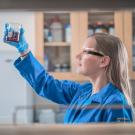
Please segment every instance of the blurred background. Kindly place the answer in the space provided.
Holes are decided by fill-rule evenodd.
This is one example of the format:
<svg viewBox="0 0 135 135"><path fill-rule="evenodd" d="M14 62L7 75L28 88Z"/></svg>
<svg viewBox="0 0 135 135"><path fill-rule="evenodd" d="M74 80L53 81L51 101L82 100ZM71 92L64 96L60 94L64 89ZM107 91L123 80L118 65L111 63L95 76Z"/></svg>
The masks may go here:
<svg viewBox="0 0 135 135"><path fill-rule="evenodd" d="M115 35L119 36L124 43L127 49L129 57L129 70L130 80L132 87L133 91L132 96L133 103L135 104L135 39L135 2L130 0L126 1L119 0L114 2L113 0L108 1L78 0L77 2L74 0L63 1L59 0L42 0L38 1L34 0L21 1L11 0L2 0L0 3L0 74L0 120L0 124L12 124L16 123L20 124L41 123L47 124L50 123L52 124L57 123L63 123L63 119L66 107L58 105L49 101L38 96L34 93L32 89L29 85L19 74L14 67L13 63L19 56L15 48L9 46L3 43L2 40L4 24L8 22L10 23L14 22L17 23L22 24L25 30L25 36L27 40L31 50L36 57L45 68L56 78L64 80L65 79L77 81L81 83L88 81L86 77L76 74L75 55L81 50L84 40L90 35L96 32L106 32Z"/></svg>

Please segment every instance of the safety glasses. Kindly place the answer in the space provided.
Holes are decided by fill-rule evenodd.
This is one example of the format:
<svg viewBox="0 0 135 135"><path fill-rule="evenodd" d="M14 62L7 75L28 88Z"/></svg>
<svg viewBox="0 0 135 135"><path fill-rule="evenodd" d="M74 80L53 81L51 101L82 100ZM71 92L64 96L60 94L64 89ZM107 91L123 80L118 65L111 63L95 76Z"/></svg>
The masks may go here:
<svg viewBox="0 0 135 135"><path fill-rule="evenodd" d="M83 53L88 54L94 55L102 57L105 56L103 53L94 51L89 49L89 48L86 49L85 50L84 48Z"/></svg>

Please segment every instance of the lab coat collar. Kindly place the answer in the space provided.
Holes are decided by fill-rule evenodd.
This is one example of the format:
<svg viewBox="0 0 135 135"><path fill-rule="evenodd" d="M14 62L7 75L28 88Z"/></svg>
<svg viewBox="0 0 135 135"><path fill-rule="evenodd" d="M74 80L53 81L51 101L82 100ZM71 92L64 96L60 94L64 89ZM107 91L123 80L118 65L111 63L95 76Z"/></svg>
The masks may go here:
<svg viewBox="0 0 135 135"><path fill-rule="evenodd" d="M118 88L113 84L111 82L109 83L102 88L101 89L99 92L92 95L91 96L91 101L94 103L98 103L103 104L110 95L114 92L118 92Z"/></svg>

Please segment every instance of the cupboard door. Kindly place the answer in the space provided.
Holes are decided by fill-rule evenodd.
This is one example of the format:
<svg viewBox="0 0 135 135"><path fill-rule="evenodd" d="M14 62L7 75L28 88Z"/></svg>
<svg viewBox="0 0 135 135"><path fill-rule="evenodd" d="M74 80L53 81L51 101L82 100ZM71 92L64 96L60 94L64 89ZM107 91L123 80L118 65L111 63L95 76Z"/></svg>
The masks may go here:
<svg viewBox="0 0 135 135"><path fill-rule="evenodd" d="M92 11L88 12L88 36L94 33L99 32L103 32L118 36L123 42L124 40L124 15L123 11L105 11L95 10L97 11Z"/></svg>
<svg viewBox="0 0 135 135"><path fill-rule="evenodd" d="M82 47L82 45L87 36L87 13L85 12L49 12L37 12L36 15L36 34L37 32L36 39L36 56L39 61L46 67L47 66L49 72L57 78L63 80L63 74L65 75L65 79L70 80L86 81L87 80L84 76L76 74L76 63L75 58L77 54L78 53L79 53ZM46 32L50 31L50 29L54 28L54 23L52 23L55 19L56 17L60 19L63 29L63 37L62 41L56 41L50 38L50 33L48 38L48 36L46 36ZM66 37L66 32L69 32L69 29L65 29L68 24L68 26L70 25L71 34L68 34L68 37ZM67 39L70 39L71 37L71 42L67 42ZM63 66L64 64L64 68L60 68ZM82 24L82 19L84 20ZM65 71L65 67L66 65L66 69ZM67 69L67 67L71 67ZM51 34L55 35L52 33L51 33Z"/></svg>
<svg viewBox="0 0 135 135"><path fill-rule="evenodd" d="M70 72L72 67L71 62L71 45L72 47L71 40L72 35L71 32L70 15L70 13L68 12L45 12L44 15L44 48L43 46L44 52L44 57L45 69L50 72Z"/></svg>
<svg viewBox="0 0 135 135"><path fill-rule="evenodd" d="M127 11L129 10L125 11L124 12L124 42L126 46L127 52L128 50L129 64L129 74L131 79L135 79L135 44L134 42L135 38L134 40L135 34L135 26L134 28L135 20L135 13L131 11Z"/></svg>

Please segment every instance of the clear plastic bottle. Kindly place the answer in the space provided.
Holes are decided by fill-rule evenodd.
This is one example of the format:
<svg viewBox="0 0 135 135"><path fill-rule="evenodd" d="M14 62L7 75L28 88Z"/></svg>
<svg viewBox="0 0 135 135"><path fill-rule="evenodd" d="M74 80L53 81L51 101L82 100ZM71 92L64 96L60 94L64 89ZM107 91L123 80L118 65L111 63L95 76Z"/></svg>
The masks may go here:
<svg viewBox="0 0 135 135"><path fill-rule="evenodd" d="M65 41L69 43L71 42L71 28L70 24L66 24L65 27Z"/></svg>
<svg viewBox="0 0 135 135"><path fill-rule="evenodd" d="M49 30L47 38L48 40L48 42L52 42L52 34L50 30Z"/></svg>
<svg viewBox="0 0 135 135"><path fill-rule="evenodd" d="M47 25L45 25L44 28L44 41L47 42L48 41L49 29Z"/></svg>
<svg viewBox="0 0 135 135"><path fill-rule="evenodd" d="M55 17L52 21L51 25L50 26L51 31L52 35L52 41L56 42L60 42L63 41L63 28L61 20L57 17Z"/></svg>
<svg viewBox="0 0 135 135"><path fill-rule="evenodd" d="M47 55L46 54L44 60L45 64L45 68L47 72L49 69L49 59Z"/></svg>
<svg viewBox="0 0 135 135"><path fill-rule="evenodd" d="M99 21L96 23L95 33L103 33L101 32L106 33L108 32L106 27L105 24Z"/></svg>
<svg viewBox="0 0 135 135"><path fill-rule="evenodd" d="M61 64L57 63L59 64L55 64L54 67L54 72L61 72Z"/></svg>
<svg viewBox="0 0 135 135"><path fill-rule="evenodd" d="M109 34L115 35L115 31L113 22L110 22L109 25L109 31L108 29Z"/></svg>
<svg viewBox="0 0 135 135"><path fill-rule="evenodd" d="M94 34L94 24L89 24L88 27L88 36L90 36Z"/></svg>
<svg viewBox="0 0 135 135"><path fill-rule="evenodd" d="M44 109L40 111L39 118L39 122L41 123L52 124L56 123L55 120L55 112L51 109Z"/></svg>

